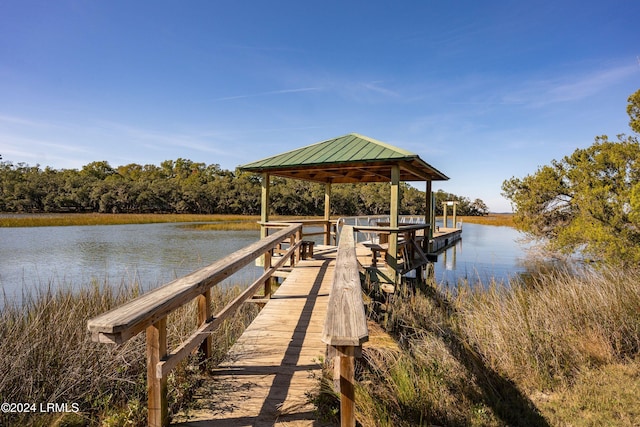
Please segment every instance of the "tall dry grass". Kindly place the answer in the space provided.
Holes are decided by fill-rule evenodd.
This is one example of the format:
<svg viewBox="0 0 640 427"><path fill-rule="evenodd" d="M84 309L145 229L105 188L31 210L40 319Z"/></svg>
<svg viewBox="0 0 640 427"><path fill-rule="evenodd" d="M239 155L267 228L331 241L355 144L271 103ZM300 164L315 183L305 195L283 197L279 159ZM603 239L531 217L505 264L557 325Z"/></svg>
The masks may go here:
<svg viewBox="0 0 640 427"><path fill-rule="evenodd" d="M603 269L599 270L584 270L578 275L565 271L541 275L528 280L526 284L515 284L509 288L493 284L487 288L462 288L455 299L457 323L461 334L480 352L490 365L527 389L548 389L571 382L581 369L618 362L637 357L640 351L640 270Z"/></svg>
<svg viewBox="0 0 640 427"><path fill-rule="evenodd" d="M87 320L136 297L142 292L137 285L122 284L114 287L106 283L95 283L84 289L73 291L47 286L23 297L23 303L19 305L6 300L0 315L0 402L31 403L76 403L81 411L73 416L73 425L143 425L146 418L146 368L144 332L119 347L92 342L86 326ZM179 366L169 377L169 400L172 411L177 411L197 385L200 369L194 369L188 361ZM246 306L234 320L227 323L221 333L214 335L214 356L210 362L217 363L235 339L255 315L255 308ZM172 314L168 320L168 340L172 348L192 332L196 322L195 305L190 304ZM0 426L51 425L60 414L37 414L0 414ZM214 288L214 313L240 292L237 288L222 292Z"/></svg>
<svg viewBox="0 0 640 427"><path fill-rule="evenodd" d="M0 227L28 227L51 226L78 226L132 224L163 223L215 222L215 223L238 222L249 224L254 223L259 220L260 216L229 215L213 214L209 215L187 214L112 214L90 213L75 213L71 214L19 214L0 217Z"/></svg>
<svg viewBox="0 0 640 427"><path fill-rule="evenodd" d="M596 425L575 422L582 418L598 420L597 424L631 426L640 424L640 395L629 390L640 390L640 272L603 269L575 272L553 270L529 276L526 283L514 280L509 286L495 283L473 287L462 284L455 290L429 285L414 294L399 292L394 295L387 326L401 346L397 352L381 352L374 349L364 349L362 362L358 370L357 417L360 425L395 426L431 425L456 426L503 426Z"/></svg>
<svg viewBox="0 0 640 427"><path fill-rule="evenodd" d="M513 214L496 214L492 213L487 215L481 216L462 216L458 218L464 223L470 223L486 225L499 226L503 226L514 227Z"/></svg>

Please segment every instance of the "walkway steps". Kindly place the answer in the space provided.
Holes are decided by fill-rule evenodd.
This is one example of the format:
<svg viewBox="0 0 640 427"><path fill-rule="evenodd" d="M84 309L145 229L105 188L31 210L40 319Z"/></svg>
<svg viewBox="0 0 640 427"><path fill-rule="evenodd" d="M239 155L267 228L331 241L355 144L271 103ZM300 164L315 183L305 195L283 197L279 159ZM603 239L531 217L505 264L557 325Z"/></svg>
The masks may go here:
<svg viewBox="0 0 640 427"><path fill-rule="evenodd" d="M226 426L240 427L247 426L315 426L322 425L315 421L314 406L307 397L318 389L321 372L321 361L325 356L326 346L321 339L332 280L336 252L335 247L321 247L316 249L313 259L300 261L230 351L227 360L219 367L194 399L199 407L179 416L174 421L183 427Z"/></svg>

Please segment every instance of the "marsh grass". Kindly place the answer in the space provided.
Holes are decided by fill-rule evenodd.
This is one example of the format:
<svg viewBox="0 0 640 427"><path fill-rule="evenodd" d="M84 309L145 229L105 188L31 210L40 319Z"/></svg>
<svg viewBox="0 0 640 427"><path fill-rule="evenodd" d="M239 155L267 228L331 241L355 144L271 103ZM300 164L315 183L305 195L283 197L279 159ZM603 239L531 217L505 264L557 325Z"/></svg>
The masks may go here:
<svg viewBox="0 0 640 427"><path fill-rule="evenodd" d="M550 426L640 425L640 270L601 269L580 271L547 271L528 277L527 283L514 280L509 284L490 283L485 286L472 286L462 283L453 290L432 284L412 293L395 293L388 319L388 328L401 346L397 352L383 352L365 348L358 370L357 417L359 425L394 426L435 425L452 426Z"/></svg>
<svg viewBox="0 0 640 427"><path fill-rule="evenodd" d="M231 221L225 222L207 223L203 223L185 224L183 227L198 230L211 230L230 231L253 230L260 230L260 225L255 221L246 221Z"/></svg>
<svg viewBox="0 0 640 427"><path fill-rule="evenodd" d="M496 214L492 213L484 216L462 216L458 218L464 223L470 223L486 225L499 226L505 226L514 227L515 225L513 221L513 214Z"/></svg>
<svg viewBox="0 0 640 427"><path fill-rule="evenodd" d="M456 298L457 317L460 330L478 349L490 364L527 389L552 389L572 383L582 369L623 362L637 357L640 353L640 270L603 269L582 271L579 275L562 271L537 277L525 284L515 284L509 288L492 285L485 289L463 288Z"/></svg>
<svg viewBox="0 0 640 427"><path fill-rule="evenodd" d="M53 226L80 226L103 225L141 224L160 223L185 223L184 227L203 230L258 230L260 217L249 215L226 215L218 214L208 215L186 214L132 214L74 213L72 214L14 214L0 215L0 227L30 227ZM320 217L300 216L276 216L271 217L272 221L302 220L311 219L321 219Z"/></svg>
<svg viewBox="0 0 640 427"><path fill-rule="evenodd" d="M55 423L74 425L143 425L146 421L146 368L144 332L120 346L92 342L87 327L87 320L138 296L142 291L136 284L123 284L114 287L106 283L95 283L87 288L73 291L46 286L29 295L25 295L21 305L5 300L0 319L0 402L48 403L77 403L81 413L64 416L64 421L54 414L0 414L0 426L23 425L43 426ZM168 376L170 413L175 413L196 388L200 370L194 366L194 358L181 364ZM218 363L235 339L256 314L254 307L245 307L214 336L214 356L208 363ZM196 317L194 304L189 304L171 314L168 320L168 340L172 349L193 331ZM220 291L214 288L214 313L238 293L239 288Z"/></svg>
<svg viewBox="0 0 640 427"><path fill-rule="evenodd" d="M227 215L169 214L103 214L95 213L75 214L32 214L0 216L0 227L28 227L51 226L77 226L100 225L138 224L157 223L174 223L207 222L225 223L226 222L237 222L247 224L254 224L259 220L259 216Z"/></svg>

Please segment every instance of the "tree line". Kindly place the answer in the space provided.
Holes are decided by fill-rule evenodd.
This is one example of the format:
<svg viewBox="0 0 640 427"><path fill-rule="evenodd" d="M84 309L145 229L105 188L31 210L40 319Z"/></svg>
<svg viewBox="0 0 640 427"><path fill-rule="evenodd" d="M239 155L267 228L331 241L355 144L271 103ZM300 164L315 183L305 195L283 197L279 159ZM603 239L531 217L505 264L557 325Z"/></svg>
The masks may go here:
<svg viewBox="0 0 640 427"><path fill-rule="evenodd" d="M252 215L260 213L261 177L252 173L224 170L217 164L207 164L186 159L166 160L158 166L131 164L114 168L106 161L91 162L80 169L55 169L5 161L0 156L0 212L26 212L30 213L53 212L147 213L239 214ZM311 216L322 215L324 211L324 186L318 183L273 177L271 181L271 208L273 214ZM368 215L389 213L390 183L368 183L364 184L341 184L332 186L332 213L338 215ZM458 214L463 215L483 215L488 213L488 208L482 200L453 195L440 190L436 194L436 213L441 214L443 201L452 200L458 201ZM401 214L423 215L426 203L425 193L403 182L401 188Z"/></svg>

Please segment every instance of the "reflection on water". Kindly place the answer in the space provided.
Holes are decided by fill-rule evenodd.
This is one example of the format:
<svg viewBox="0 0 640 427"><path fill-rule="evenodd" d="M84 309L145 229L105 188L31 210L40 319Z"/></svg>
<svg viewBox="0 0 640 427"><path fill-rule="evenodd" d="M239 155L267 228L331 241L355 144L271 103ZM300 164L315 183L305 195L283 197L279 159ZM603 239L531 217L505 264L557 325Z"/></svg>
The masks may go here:
<svg viewBox="0 0 640 427"><path fill-rule="evenodd" d="M459 280L467 280L470 284L483 283L488 283L492 280L505 283L520 273L525 272L526 246L521 241L522 236L515 228L493 226L465 223L463 226L462 239L439 255L434 267L436 280L440 283L451 285L456 285Z"/></svg>
<svg viewBox="0 0 640 427"><path fill-rule="evenodd" d="M138 225L82 226L18 228L0 228L0 288L10 300L19 301L21 294L42 286L59 286L72 287L85 286L94 281L117 284L138 282L145 289L156 287L201 268L230 253L256 241L260 234L256 231L241 231L195 230L175 224L145 224ZM258 276L257 268L248 268L230 278L236 282L247 283Z"/></svg>

